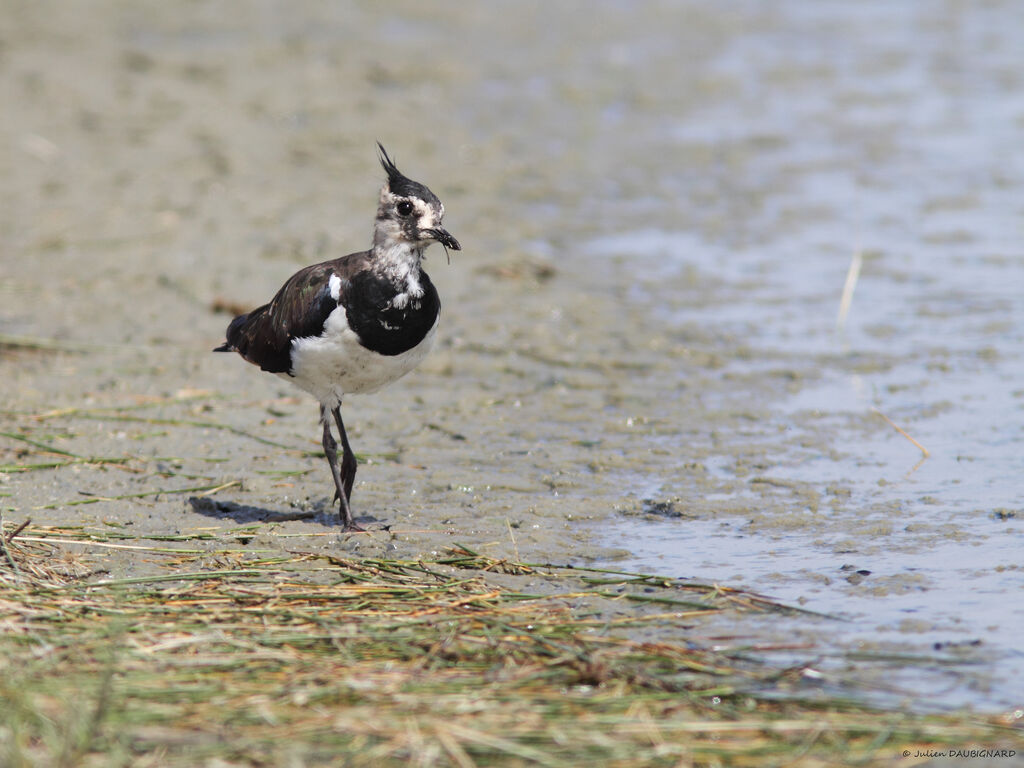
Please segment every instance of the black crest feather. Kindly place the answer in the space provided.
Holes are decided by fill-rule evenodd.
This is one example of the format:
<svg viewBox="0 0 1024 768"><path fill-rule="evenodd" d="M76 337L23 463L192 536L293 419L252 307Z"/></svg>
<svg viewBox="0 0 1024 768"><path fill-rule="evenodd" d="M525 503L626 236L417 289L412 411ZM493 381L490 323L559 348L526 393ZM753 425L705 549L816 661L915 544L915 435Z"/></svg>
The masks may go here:
<svg viewBox="0 0 1024 768"><path fill-rule="evenodd" d="M377 143L381 165L388 175L389 186L395 182L400 180L405 179L404 175L399 171L382 144L378 141Z"/></svg>
<svg viewBox="0 0 1024 768"><path fill-rule="evenodd" d="M399 171L382 144L378 140L377 144L379 149L381 165L388 175L388 187L393 194L406 197L416 197L426 200L436 199L432 193L423 185L408 178Z"/></svg>

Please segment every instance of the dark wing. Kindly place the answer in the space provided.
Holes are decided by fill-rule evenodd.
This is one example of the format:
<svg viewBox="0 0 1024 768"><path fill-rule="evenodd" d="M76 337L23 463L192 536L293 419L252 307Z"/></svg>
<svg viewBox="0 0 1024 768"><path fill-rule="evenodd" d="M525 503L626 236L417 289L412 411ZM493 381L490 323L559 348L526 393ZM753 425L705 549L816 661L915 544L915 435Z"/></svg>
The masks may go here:
<svg viewBox="0 0 1024 768"><path fill-rule="evenodd" d="M280 289L271 302L231 321L226 333L226 343L214 351L236 351L246 360L269 372L289 372L291 368L291 344L293 339L320 335L328 317L338 305L338 301L330 295L330 277L334 273L342 280L341 295L345 292L347 277L365 254L353 254L340 259L307 267L294 274Z"/></svg>

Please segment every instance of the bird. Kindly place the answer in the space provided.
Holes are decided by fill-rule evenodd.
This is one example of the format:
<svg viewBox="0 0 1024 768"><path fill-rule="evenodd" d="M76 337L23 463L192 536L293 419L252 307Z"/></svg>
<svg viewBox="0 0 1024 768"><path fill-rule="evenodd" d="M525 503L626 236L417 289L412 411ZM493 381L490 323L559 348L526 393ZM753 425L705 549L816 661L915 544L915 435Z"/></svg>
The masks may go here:
<svg viewBox="0 0 1024 768"><path fill-rule="evenodd" d="M461 245L442 225L445 207L431 189L401 173L381 143L377 142L380 163L387 175L378 202L371 248L303 268L290 277L268 303L234 318L227 327L225 342L214 352L237 352L243 359L290 382L319 400L323 448L332 475L339 512L344 531L365 531L353 518L351 497L358 463L349 443L341 413L341 403L347 395L370 394L406 375L426 357L435 340L440 310L439 294L422 266L427 247L438 242L447 250L461 251ZM330 420L336 424L342 451L340 466Z"/></svg>

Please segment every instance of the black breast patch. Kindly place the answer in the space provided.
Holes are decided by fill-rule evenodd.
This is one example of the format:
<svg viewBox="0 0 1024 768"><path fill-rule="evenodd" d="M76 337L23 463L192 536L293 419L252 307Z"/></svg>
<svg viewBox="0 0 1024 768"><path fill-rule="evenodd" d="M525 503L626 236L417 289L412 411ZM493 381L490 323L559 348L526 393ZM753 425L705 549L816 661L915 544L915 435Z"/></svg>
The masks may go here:
<svg viewBox="0 0 1024 768"><path fill-rule="evenodd" d="M395 356L414 348L424 339L437 320L440 304L436 290L426 273L421 271L419 278L423 292L422 296L410 301L403 308L397 308L392 304L398 292L393 282L366 270L351 277L345 286L342 300L346 308L348 324L358 337L361 344L368 349L383 355Z"/></svg>

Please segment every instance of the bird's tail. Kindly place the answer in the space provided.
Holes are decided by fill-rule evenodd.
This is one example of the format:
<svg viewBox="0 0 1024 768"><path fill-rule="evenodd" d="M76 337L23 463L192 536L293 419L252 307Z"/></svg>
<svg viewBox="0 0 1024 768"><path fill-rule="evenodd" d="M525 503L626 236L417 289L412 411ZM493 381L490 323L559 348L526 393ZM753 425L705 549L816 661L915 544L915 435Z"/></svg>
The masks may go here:
<svg viewBox="0 0 1024 768"><path fill-rule="evenodd" d="M212 350L215 352L233 352L239 350L237 345L240 331L245 324L249 317L249 314L243 314L234 318L229 325L226 332L226 342Z"/></svg>

